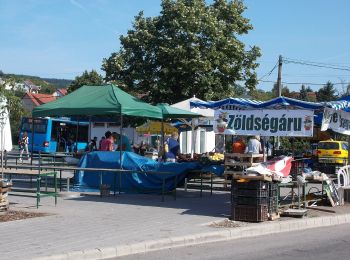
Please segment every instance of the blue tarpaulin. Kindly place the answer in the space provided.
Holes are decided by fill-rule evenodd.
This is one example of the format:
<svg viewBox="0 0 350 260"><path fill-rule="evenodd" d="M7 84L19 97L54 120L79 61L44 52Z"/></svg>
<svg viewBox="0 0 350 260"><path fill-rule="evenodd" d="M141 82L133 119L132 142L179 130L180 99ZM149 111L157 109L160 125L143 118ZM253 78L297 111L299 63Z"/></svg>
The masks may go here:
<svg viewBox="0 0 350 260"><path fill-rule="evenodd" d="M169 191L174 189L175 176L177 176L177 182L180 183L184 180L188 171L191 170L200 169L201 165L198 163L160 163L145 157L143 157L132 152L123 152L122 167L125 170L143 171L144 173L122 173L120 185L122 192L135 191L153 191L160 192L162 188L163 179L165 179L165 191ZM101 172L97 171L79 171L76 175L77 190L98 189L100 184L100 177L102 174L102 183L104 184L111 185L112 190L114 187L114 183L116 183L116 189L118 192L119 182L119 175L111 172ZM81 159L79 167L88 168L120 169L119 152L99 152L92 152L87 154ZM149 172L169 172L165 174L161 173L146 173Z"/></svg>

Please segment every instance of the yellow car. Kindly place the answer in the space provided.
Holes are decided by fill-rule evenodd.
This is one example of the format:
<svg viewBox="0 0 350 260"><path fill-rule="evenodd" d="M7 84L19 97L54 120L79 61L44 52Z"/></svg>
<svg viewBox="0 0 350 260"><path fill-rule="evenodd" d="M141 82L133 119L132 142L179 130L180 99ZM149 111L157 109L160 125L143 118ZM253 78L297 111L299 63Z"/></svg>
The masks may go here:
<svg viewBox="0 0 350 260"><path fill-rule="evenodd" d="M325 140L327 141L322 141L318 143L317 151L318 161L321 163L331 163L342 164L347 161L348 157L348 143L344 141Z"/></svg>

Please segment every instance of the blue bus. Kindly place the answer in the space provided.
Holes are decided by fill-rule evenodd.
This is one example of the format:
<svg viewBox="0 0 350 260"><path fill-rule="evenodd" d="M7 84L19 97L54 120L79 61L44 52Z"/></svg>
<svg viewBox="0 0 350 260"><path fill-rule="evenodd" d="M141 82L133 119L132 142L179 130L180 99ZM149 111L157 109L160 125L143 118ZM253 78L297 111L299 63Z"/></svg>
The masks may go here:
<svg viewBox="0 0 350 260"><path fill-rule="evenodd" d="M28 133L29 141L28 147L30 152L32 148L32 131L33 119L34 121L34 141L33 152L53 153L58 152L72 152L76 150L80 150L85 149L88 144L88 138L89 126L88 122L81 122L73 121L68 118L35 118L35 119L24 117L22 120L20 130L20 139L25 131ZM76 138L77 132L77 126L78 128L78 138Z"/></svg>

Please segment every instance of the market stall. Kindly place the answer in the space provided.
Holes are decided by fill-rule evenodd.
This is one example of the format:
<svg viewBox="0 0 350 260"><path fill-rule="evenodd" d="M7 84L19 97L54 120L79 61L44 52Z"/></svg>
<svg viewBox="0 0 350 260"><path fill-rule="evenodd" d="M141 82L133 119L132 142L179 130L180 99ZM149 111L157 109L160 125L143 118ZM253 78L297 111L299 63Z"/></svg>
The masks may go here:
<svg viewBox="0 0 350 260"><path fill-rule="evenodd" d="M165 104L161 104L154 106L143 102L130 95L113 85L106 85L104 86L84 86L64 97L53 102L38 107L33 110L33 117L54 116L74 116L78 117L83 116L87 117L98 116L114 116L120 125L120 136L123 136L123 116L134 116L162 120L162 122L170 118L193 117L198 117L202 115L171 107ZM84 167L97 168L101 164L107 165L111 167L117 167L129 170L138 169L138 167L122 160L133 157L131 161L135 162L134 153L119 152L100 152L88 153L83 156L80 162L80 167ZM78 186L83 186L88 183L91 187L98 187L98 185L106 184L111 185L109 180L114 174L100 173L97 169L95 173L90 171L87 175L82 170L77 177ZM162 173L160 169L169 167L172 173L179 176L179 181L181 181L181 176L185 171L178 170L176 166L169 166L165 163L159 163L152 161L149 163L157 164L160 173L158 177L162 179L172 177ZM181 165L180 169L192 169L198 165L186 164ZM141 166L145 173L146 178L148 178L147 173L150 167ZM154 184L158 189L162 189L162 183ZM139 173L135 173L135 179L141 180ZM104 182L97 181L102 175ZM164 133L164 124L162 123L161 132ZM130 182L130 187L135 186L135 183ZM145 182L138 182L142 187ZM119 179L120 183L126 180ZM149 160L147 157L141 160ZM119 146L122 147L122 140ZM153 180L148 180L151 182L156 182ZM141 159L137 156L137 160ZM147 185L143 187L147 189Z"/></svg>
<svg viewBox="0 0 350 260"><path fill-rule="evenodd" d="M341 109L349 108L349 102L343 100L330 102L316 103L302 101L284 97L280 97L264 102L246 99L234 98L210 102L191 102L191 106L215 109L214 131L223 137L228 136L258 136L254 142L259 144L260 138L279 137L307 138L313 136L314 124L314 118L321 118L324 112L331 111L332 119L327 121L332 126L332 120L337 119L338 126L334 126L332 130L340 131L341 125L347 127L347 124L344 116L334 116L335 112L344 113ZM237 220L263 221L267 219L267 215L275 214L276 195L278 183L274 184L273 180L289 182L295 187L301 187L307 180L299 178L304 170L304 166L297 169L298 180L290 178L286 179L285 174L279 169L287 169L287 165L291 165L291 157L283 157L266 162L253 161L254 158L250 158L246 161L242 160L242 156L226 152L225 167L225 175L230 174L232 181L232 217ZM332 180L327 180L328 197L335 196ZM308 174L309 179L319 174L314 171ZM321 126L326 129L327 120L326 115ZM312 180L320 179L320 183L324 183L325 179L320 177ZM293 170L289 167L288 175ZM303 205L307 207L307 201ZM262 153L266 152L263 147ZM298 192L299 198L302 196Z"/></svg>

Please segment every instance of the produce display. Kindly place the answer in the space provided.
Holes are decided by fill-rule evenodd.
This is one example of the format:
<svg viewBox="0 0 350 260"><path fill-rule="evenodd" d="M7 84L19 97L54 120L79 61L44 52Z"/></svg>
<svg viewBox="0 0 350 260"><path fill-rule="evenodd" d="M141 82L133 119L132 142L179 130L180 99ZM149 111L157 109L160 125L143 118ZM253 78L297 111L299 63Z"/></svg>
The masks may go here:
<svg viewBox="0 0 350 260"><path fill-rule="evenodd" d="M223 162L224 158L224 154L218 153L206 153L202 154L194 154L192 159L190 154L180 154L178 157L178 162L200 162L203 164L210 164L215 163L215 164Z"/></svg>

